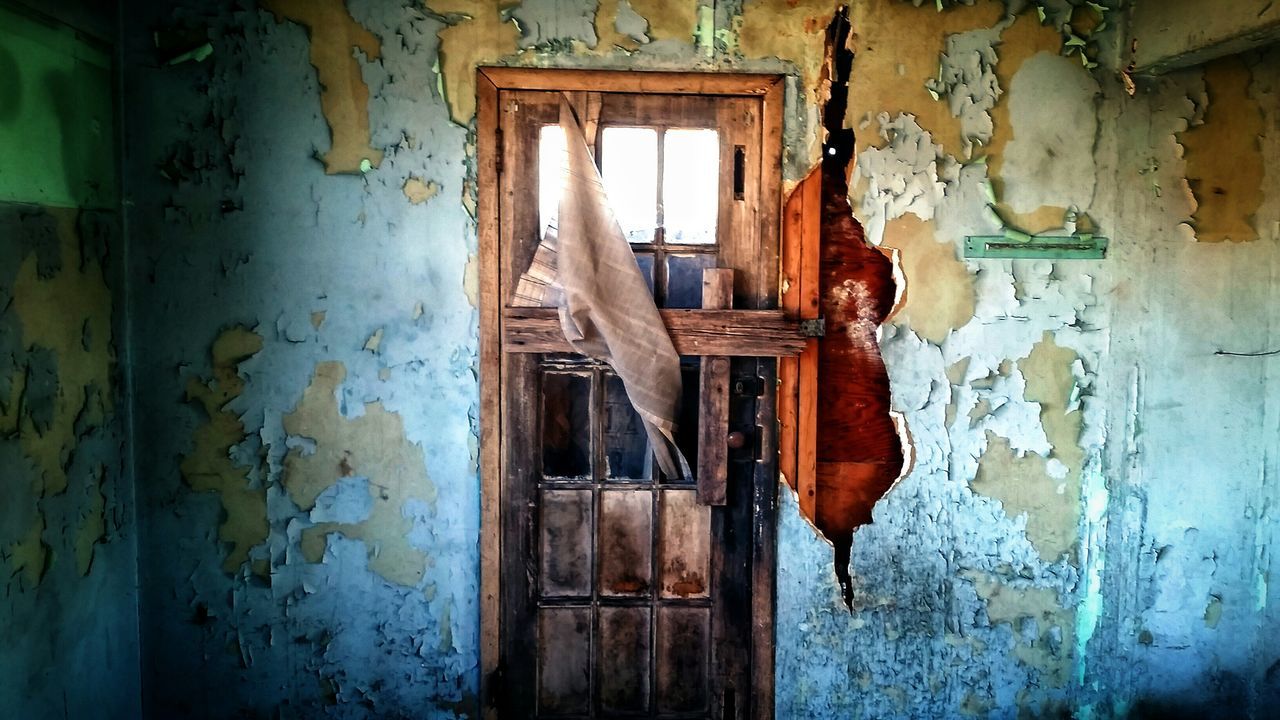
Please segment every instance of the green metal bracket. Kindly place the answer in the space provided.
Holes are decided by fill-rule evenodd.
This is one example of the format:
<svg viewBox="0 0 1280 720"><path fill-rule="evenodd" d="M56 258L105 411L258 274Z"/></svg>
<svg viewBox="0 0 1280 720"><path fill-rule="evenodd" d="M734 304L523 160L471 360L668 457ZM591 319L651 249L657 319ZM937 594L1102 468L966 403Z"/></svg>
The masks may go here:
<svg viewBox="0 0 1280 720"><path fill-rule="evenodd" d="M1109 239L1082 233L1070 236L1034 236L1007 228L1003 235L987 236L967 236L965 240L964 258L982 258L1047 259L1051 260L1072 259L1104 259Z"/></svg>

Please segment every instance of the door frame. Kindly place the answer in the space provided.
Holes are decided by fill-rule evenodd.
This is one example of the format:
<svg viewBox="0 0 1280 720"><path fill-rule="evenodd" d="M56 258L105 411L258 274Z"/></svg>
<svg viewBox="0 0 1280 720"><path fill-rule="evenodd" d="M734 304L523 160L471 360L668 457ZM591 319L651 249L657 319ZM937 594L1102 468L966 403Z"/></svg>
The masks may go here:
<svg viewBox="0 0 1280 720"><path fill-rule="evenodd" d="M782 158L784 76L775 74L677 72L479 67L477 72L477 217L479 282L479 348L480 424L479 451L481 491L480 547L481 581L480 616L480 703L484 719L498 718L491 690L498 679L501 611L501 528L503 448L501 408L503 395L500 254L499 158L501 151L499 93L504 90L581 91L647 94L691 94L761 98L762 121L761 200L759 211L762 236L781 252ZM751 677L755 720L773 718L775 581L776 557L776 476L769 485L774 492L756 492L753 516Z"/></svg>

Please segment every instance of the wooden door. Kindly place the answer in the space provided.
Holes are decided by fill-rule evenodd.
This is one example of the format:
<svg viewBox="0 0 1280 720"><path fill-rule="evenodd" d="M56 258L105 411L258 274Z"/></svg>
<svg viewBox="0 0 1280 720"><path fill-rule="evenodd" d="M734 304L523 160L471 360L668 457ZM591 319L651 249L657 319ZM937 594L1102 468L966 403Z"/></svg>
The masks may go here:
<svg viewBox="0 0 1280 720"><path fill-rule="evenodd" d="M569 353L501 353L500 574L498 665L487 685L489 701L502 718L755 718L772 716L773 522L776 480L774 395L775 361L766 357L731 360L730 429L741 434L741 447L729 450L727 504L715 507L699 504L694 480L661 474L620 380L602 363ZM703 268L735 269L734 303L739 309L776 307L778 266L776 215L761 198L773 185L765 181L762 98L577 92L570 97L585 119L610 198L660 308L700 308ZM519 275L528 269L546 218L555 204L544 159L557 152L560 92L507 90L497 92L499 163L498 296L510 304ZM698 457L699 357L683 357L684 396L677 442L692 465Z"/></svg>

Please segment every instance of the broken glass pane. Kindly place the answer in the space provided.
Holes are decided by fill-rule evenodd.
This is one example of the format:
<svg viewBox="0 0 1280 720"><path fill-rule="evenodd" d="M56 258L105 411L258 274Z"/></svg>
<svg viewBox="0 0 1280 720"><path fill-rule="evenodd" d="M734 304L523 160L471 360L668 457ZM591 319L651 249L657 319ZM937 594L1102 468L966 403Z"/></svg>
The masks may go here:
<svg viewBox="0 0 1280 720"><path fill-rule="evenodd" d="M607 460L607 476L612 479L640 480L647 481L651 475L650 455L646 433L640 418L626 394L624 384L616 375L608 374L605 379L605 448Z"/></svg>
<svg viewBox="0 0 1280 720"><path fill-rule="evenodd" d="M601 172L608 200L624 233L631 243L651 243L657 223L657 132L652 128L608 127L603 130L601 144Z"/></svg>
<svg viewBox="0 0 1280 720"><path fill-rule="evenodd" d="M590 397L591 376L565 373L545 373L542 384L542 441L543 475L547 477L587 477L591 476Z"/></svg>
<svg viewBox="0 0 1280 720"><path fill-rule="evenodd" d="M678 424L675 436L677 446L689 463L691 475L696 477L698 441L698 420L700 385L700 370L701 358L692 356L681 357L682 392L681 401L677 419ZM660 472L663 484L693 482L697 477L681 478L672 478Z"/></svg>
<svg viewBox="0 0 1280 720"><path fill-rule="evenodd" d="M719 140L717 131L706 129L672 129L667 131L664 140L663 204L665 242L676 244L709 244L716 242L716 223L718 210L719 166Z"/></svg>

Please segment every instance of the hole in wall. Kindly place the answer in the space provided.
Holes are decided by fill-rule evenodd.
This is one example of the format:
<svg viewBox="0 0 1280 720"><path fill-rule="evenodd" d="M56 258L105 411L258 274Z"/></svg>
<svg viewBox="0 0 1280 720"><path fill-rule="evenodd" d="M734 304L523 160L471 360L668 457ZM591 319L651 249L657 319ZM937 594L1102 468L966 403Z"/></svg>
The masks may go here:
<svg viewBox="0 0 1280 720"><path fill-rule="evenodd" d="M817 470L815 524L834 547L835 569L846 605L852 606L853 590L849 567L854 529L872 521L872 507L898 479L904 467L903 437L891 414L889 380L878 342L878 330L894 308L898 288L893 260L868 241L850 206L848 176L854 157L854 130L845 127L849 82L854 54L848 43L851 30L847 7L840 7L827 30L827 46L830 95L822 115L826 134L822 158L821 254L819 276L821 312L827 321L827 334L819 345Z"/></svg>

